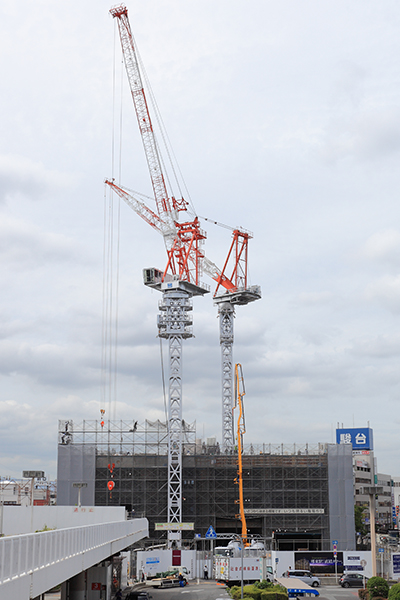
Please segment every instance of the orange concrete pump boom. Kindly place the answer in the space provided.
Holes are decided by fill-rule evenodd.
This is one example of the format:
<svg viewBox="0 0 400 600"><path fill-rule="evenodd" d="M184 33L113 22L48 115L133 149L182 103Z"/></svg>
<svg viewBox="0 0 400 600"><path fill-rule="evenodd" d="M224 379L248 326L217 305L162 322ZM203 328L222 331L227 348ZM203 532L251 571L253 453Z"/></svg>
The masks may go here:
<svg viewBox="0 0 400 600"><path fill-rule="evenodd" d="M240 511L238 518L240 518L242 526L242 542L244 546L248 546L247 535L247 525L244 510L243 487L243 468L242 464L243 442L243 435L246 431L245 424L243 398L245 394L244 378L243 377L242 367L240 363L235 364L235 390L233 412L238 406L239 412L237 424L237 440L238 466L237 477L235 481L239 486L239 499L237 502L239 503Z"/></svg>

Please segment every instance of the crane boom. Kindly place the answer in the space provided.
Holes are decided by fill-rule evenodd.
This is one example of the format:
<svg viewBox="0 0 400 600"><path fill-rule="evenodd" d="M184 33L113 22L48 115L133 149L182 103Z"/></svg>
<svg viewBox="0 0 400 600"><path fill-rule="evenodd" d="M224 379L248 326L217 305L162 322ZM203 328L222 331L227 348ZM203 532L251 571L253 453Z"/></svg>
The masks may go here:
<svg viewBox="0 0 400 600"><path fill-rule="evenodd" d="M134 196L132 191L122 186L117 185L113 180L106 179L105 184L107 185L122 199L144 220L156 230L162 234L164 238L171 237L173 241L176 235L176 227L172 227L166 223L143 202Z"/></svg>
<svg viewBox="0 0 400 600"><path fill-rule="evenodd" d="M124 4L110 9L111 15L117 19L123 56L130 88L149 171L158 214L162 220L168 225L172 232L175 228L176 235L163 235L168 255L168 261L163 277L163 283L168 272L175 278L201 288L200 276L202 269L203 252L201 246L206 236L204 232L200 230L199 222L197 216L192 222L178 223L178 212L187 210L187 203L184 199L176 200L173 196L169 197L163 172L157 143L149 111L139 66L138 57L128 17L128 10Z"/></svg>
<svg viewBox="0 0 400 600"><path fill-rule="evenodd" d="M121 43L127 75L135 108L138 123L150 175L155 199L159 216L171 226L177 219L177 205L169 198L163 173L157 144L149 111L138 62L138 59L128 17L127 6L121 5L110 10L111 15L117 18Z"/></svg>

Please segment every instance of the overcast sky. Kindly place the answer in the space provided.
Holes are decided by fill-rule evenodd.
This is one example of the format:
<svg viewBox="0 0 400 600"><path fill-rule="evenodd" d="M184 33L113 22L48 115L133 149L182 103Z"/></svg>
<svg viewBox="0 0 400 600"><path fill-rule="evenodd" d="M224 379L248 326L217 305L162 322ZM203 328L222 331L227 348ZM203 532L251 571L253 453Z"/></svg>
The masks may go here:
<svg viewBox="0 0 400 600"><path fill-rule="evenodd" d="M333 442L336 424L373 427L379 471L399 476L400 246L399 164L400 152L400 5L398 1L344 0L216 0L127 2L131 26L176 154L198 214L234 226L240 225L254 232L250 247L251 283L262 286L263 300L236 310L234 360L242 363L246 385L246 443L302 443ZM119 155L119 121L122 112L121 179L126 186L150 195L151 188L124 71L122 102L113 104L113 70L117 97L120 89L121 54L106 0L2 1L0 8L1 133L0 138L0 259L1 263L0 330L0 475L20 477L22 469L43 469L53 479L56 473L58 419L98 419L104 393L101 382L104 219L104 179L119 170L117 158L112 166L112 140ZM162 238L123 203L119 239L119 334L117 399L105 417L138 420L164 418L159 345L156 323L160 294L142 285L142 267L166 265ZM184 343L184 419L197 422L198 436L221 438L220 352L217 313L211 296L193 299L194 338ZM205 224L207 256L221 266L230 243L230 231Z"/></svg>

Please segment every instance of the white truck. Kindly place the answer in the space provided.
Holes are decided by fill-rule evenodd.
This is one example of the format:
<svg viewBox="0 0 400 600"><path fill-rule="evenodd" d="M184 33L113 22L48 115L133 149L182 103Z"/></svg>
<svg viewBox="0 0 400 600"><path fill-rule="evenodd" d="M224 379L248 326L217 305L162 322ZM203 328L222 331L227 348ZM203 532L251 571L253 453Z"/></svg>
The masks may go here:
<svg viewBox="0 0 400 600"><path fill-rule="evenodd" d="M156 576L146 581L146 585L155 588L161 588L174 587L182 585L182 587L188 584L189 572L185 566L180 567L172 568L168 571L156 574Z"/></svg>
<svg viewBox="0 0 400 600"><path fill-rule="evenodd" d="M268 581L274 582L273 570L272 566L263 564L265 557L239 557L217 556L214 558L215 580L224 582L229 586L237 585L241 583L242 563L243 559L243 581L246 583L251 583L259 581L263 578Z"/></svg>

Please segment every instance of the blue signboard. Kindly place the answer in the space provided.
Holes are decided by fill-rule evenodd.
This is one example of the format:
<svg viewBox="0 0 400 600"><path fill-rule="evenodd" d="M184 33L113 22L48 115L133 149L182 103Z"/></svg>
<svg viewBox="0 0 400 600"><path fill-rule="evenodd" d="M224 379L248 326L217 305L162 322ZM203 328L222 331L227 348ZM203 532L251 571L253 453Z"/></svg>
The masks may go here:
<svg viewBox="0 0 400 600"><path fill-rule="evenodd" d="M210 526L207 531L205 535L205 538L208 539L216 539L217 537L217 535L213 527L211 526Z"/></svg>
<svg viewBox="0 0 400 600"><path fill-rule="evenodd" d="M355 450L373 450L373 432L371 428L349 428L345 429L336 429L336 440L337 444L351 444L354 451Z"/></svg>

